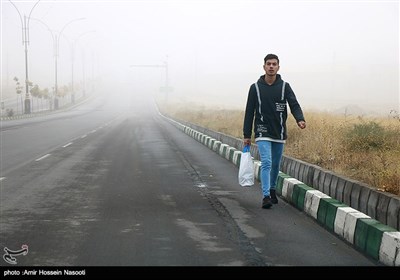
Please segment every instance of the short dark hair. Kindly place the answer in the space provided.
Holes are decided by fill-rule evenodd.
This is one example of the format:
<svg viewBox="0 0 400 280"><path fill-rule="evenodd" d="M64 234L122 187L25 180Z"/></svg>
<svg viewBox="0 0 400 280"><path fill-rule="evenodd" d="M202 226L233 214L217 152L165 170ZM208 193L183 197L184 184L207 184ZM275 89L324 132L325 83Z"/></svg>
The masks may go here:
<svg viewBox="0 0 400 280"><path fill-rule="evenodd" d="M278 66L279 64L279 59L277 55L273 54L267 54L264 59L264 64L265 64L267 60L274 59L276 59L278 62Z"/></svg>

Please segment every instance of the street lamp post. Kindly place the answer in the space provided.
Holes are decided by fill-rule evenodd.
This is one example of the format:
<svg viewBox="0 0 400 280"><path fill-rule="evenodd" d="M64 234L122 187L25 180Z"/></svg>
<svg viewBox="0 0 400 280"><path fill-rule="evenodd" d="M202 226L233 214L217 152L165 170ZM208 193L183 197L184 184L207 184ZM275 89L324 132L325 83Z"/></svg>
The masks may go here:
<svg viewBox="0 0 400 280"><path fill-rule="evenodd" d="M75 102L74 82L74 68L75 52L74 47L78 40L84 36L90 33L97 32L94 30L90 30L92 31L88 31L81 34L71 43L71 58L72 63L71 68L71 92L72 90L71 97L71 103L74 104Z"/></svg>
<svg viewBox="0 0 400 280"><path fill-rule="evenodd" d="M48 25L39 19L33 18L32 19L41 23L46 26L47 30L49 31L51 35L53 40L54 56L55 77L54 92L54 103L53 107L54 109L58 109L58 101L57 97L58 83L58 72L57 74L58 68L58 64L59 44L59 37L60 39L62 33L67 26L72 22L85 19L86 18L81 18L75 19L70 21L66 24L64 26L61 30L57 36L56 32L52 31Z"/></svg>
<svg viewBox="0 0 400 280"><path fill-rule="evenodd" d="M56 34L55 41L55 53L56 51L55 58L55 94L54 105L54 109L58 109L58 97L57 99L58 93L58 81L57 79L58 75L57 71L58 67L57 62L57 58L59 54L59 41L62 34L62 33L67 26L73 22L81 20L83 20L86 18L79 18L70 21L66 24L64 26L59 33L58 38Z"/></svg>
<svg viewBox="0 0 400 280"><path fill-rule="evenodd" d="M25 85L26 91L24 105L24 113L26 114L30 114L31 112L31 102L29 92L29 88L28 69L28 55L29 33L29 27L30 17L32 13L33 10L40 1L41 0L38 0L32 8L27 18L25 14L23 20L21 14L15 4L10 0L8 1L14 6L18 13L20 18L22 29L22 42L24 46L25 52Z"/></svg>

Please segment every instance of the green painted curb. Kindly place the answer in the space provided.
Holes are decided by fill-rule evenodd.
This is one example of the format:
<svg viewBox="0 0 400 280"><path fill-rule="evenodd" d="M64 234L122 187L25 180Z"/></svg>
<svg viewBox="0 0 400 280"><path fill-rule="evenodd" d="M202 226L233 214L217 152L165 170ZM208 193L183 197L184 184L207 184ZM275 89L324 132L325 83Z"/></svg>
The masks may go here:
<svg viewBox="0 0 400 280"><path fill-rule="evenodd" d="M309 190L313 190L315 189L305 184L295 184L293 189L292 200L295 206L300 210L304 210L304 204L306 192Z"/></svg>
<svg viewBox="0 0 400 280"><path fill-rule="evenodd" d="M319 204L317 215L317 218L318 222L324 225L329 229L333 231L334 229L334 223L336 216L337 208L340 207L344 207L348 205L344 204L337 200L332 198L321 198Z"/></svg>
<svg viewBox="0 0 400 280"><path fill-rule="evenodd" d="M237 157L237 166L241 167L240 166L241 158L242 153L239 153Z"/></svg>
<svg viewBox="0 0 400 280"><path fill-rule="evenodd" d="M383 233L389 231L389 232L396 231L395 229L383 224L378 221L374 219L363 218L357 220L355 232L355 240L354 244L360 249L367 254L375 259L379 260L379 252L381 244Z"/></svg>
<svg viewBox="0 0 400 280"><path fill-rule="evenodd" d="M228 146L223 146L222 153L221 157L222 155L224 158L228 147Z"/></svg>
<svg viewBox="0 0 400 280"><path fill-rule="evenodd" d="M282 195L282 192L283 182L285 178L290 178L292 177L288 175L282 172L278 174L277 184L276 186L276 190L277 194ZM260 168L260 179L261 177L261 166Z"/></svg>
<svg viewBox="0 0 400 280"><path fill-rule="evenodd" d="M233 156L235 151L238 151L235 149L230 149L229 152L229 157L228 155L229 161L233 162Z"/></svg>

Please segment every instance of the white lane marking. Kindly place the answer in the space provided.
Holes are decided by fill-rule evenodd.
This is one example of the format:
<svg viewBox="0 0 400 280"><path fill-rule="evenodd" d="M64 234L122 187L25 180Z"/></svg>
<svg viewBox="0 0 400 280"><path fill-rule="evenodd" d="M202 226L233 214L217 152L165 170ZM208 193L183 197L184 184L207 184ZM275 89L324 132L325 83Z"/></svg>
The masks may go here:
<svg viewBox="0 0 400 280"><path fill-rule="evenodd" d="M73 144L73 142L70 142L65 145L61 147L65 148Z"/></svg>
<svg viewBox="0 0 400 280"><path fill-rule="evenodd" d="M81 139L88 137L87 136L87 134L86 134L82 136L81 135Z"/></svg>
<svg viewBox="0 0 400 280"><path fill-rule="evenodd" d="M94 133L98 130L95 129L91 131L90 132L90 133Z"/></svg>
<svg viewBox="0 0 400 280"><path fill-rule="evenodd" d="M43 156L35 160L35 161L39 161L46 158L50 156L52 154L47 154Z"/></svg>
<svg viewBox="0 0 400 280"><path fill-rule="evenodd" d="M0 181L2 181L7 178L5 177L0 177Z"/></svg>

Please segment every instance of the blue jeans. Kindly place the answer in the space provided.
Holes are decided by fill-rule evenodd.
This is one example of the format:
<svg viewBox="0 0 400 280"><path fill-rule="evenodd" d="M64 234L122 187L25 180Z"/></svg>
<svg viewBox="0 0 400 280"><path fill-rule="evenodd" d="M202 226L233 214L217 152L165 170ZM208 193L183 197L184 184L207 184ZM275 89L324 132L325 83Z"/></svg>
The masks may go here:
<svg viewBox="0 0 400 280"><path fill-rule="evenodd" d="M284 143L281 143L264 140L256 141L261 160L261 175L260 173L263 196L270 196L270 189L275 189L276 187L282 155L283 153Z"/></svg>

